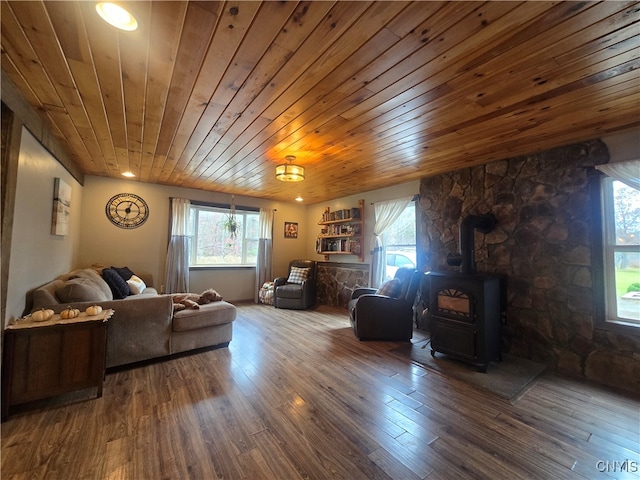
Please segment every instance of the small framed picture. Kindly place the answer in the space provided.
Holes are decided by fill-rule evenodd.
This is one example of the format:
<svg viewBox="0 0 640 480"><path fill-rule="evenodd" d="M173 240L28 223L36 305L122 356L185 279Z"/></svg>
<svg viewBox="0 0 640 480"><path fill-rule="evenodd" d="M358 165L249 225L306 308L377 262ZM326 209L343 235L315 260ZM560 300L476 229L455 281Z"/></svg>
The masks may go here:
<svg viewBox="0 0 640 480"><path fill-rule="evenodd" d="M298 223L290 222L284 222L284 237L287 238L298 238Z"/></svg>

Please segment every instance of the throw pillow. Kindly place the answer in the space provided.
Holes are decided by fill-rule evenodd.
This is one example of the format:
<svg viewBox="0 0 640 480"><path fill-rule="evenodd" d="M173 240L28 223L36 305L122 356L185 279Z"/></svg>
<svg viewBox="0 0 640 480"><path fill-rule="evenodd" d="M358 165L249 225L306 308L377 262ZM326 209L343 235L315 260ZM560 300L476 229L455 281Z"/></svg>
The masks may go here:
<svg viewBox="0 0 640 480"><path fill-rule="evenodd" d="M291 269L290 274L287 281L289 283L297 284L301 284L308 278L309 274L310 268L304 268L292 266Z"/></svg>
<svg viewBox="0 0 640 480"><path fill-rule="evenodd" d="M130 279L134 274L128 267L117 267L111 266L111 270L112 269L118 273L122 278L122 279L126 281Z"/></svg>
<svg viewBox="0 0 640 480"><path fill-rule="evenodd" d="M112 268L105 268L102 273L103 278L110 288L113 294L113 299L123 299L129 295L129 287L124 279Z"/></svg>
<svg viewBox="0 0 640 480"><path fill-rule="evenodd" d="M85 268L77 271L74 276L76 278L83 278L92 281L96 286L103 294L106 300L113 300L113 298L111 290L100 274L95 270L91 268Z"/></svg>
<svg viewBox="0 0 640 480"><path fill-rule="evenodd" d="M137 275L132 275L126 282L129 287L130 293L132 295L136 295L142 293L146 289L146 285L143 280L136 276Z"/></svg>
<svg viewBox="0 0 640 480"><path fill-rule="evenodd" d="M376 292L377 295L381 295L395 298L399 295L402 286L401 282L397 279L393 279L386 282L380 286Z"/></svg>

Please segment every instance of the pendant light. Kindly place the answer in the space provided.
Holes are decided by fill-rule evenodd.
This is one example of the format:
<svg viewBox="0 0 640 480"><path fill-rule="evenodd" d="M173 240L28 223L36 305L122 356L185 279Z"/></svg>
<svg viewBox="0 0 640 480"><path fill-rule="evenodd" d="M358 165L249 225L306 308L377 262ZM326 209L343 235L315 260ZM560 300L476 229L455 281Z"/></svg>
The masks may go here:
<svg viewBox="0 0 640 480"><path fill-rule="evenodd" d="M276 167L276 179L286 182L297 182L301 181L305 179L305 171L304 167L292 163L297 157L290 155L285 157L288 163L281 164Z"/></svg>

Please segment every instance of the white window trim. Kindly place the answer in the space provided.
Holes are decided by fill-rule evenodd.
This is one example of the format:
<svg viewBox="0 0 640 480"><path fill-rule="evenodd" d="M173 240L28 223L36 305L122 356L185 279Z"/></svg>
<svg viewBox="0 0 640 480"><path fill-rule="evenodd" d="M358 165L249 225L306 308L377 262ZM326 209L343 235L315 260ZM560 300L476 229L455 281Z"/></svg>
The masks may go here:
<svg viewBox="0 0 640 480"><path fill-rule="evenodd" d="M613 182L616 178L609 177L602 179L602 203L603 207L602 218L604 287L605 303L605 323L612 324L640 329L640 321L619 317L617 311L617 295L615 287L615 252L637 252L640 247L636 245L616 245L615 234L615 220L613 192Z"/></svg>
<svg viewBox="0 0 640 480"><path fill-rule="evenodd" d="M246 215L251 214L259 216L259 211L244 209L236 207L235 211L235 215L245 217L242 223L243 227L242 237L243 241L242 250L242 263L236 263L199 264L195 263L197 255L197 248L198 234L197 230L198 214L201 211L212 211L228 215L231 210L231 206L215 205L211 205L192 203L190 208L196 210L195 225L192 225L193 230L192 237L192 248L190 249L189 268L196 270L202 269L239 268L255 268L258 263L251 263L247 262L247 241L252 239L247 239L246 234L246 230L247 226Z"/></svg>

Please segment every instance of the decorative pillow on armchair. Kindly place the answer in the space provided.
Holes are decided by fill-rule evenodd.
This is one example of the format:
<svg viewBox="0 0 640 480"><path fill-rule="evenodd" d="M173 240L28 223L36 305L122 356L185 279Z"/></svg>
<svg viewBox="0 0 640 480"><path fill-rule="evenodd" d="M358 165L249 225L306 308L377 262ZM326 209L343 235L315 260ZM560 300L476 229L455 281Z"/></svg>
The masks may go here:
<svg viewBox="0 0 640 480"><path fill-rule="evenodd" d="M308 278L309 274L310 268L304 268L292 266L291 269L290 274L288 278L287 283L301 284Z"/></svg>
<svg viewBox="0 0 640 480"><path fill-rule="evenodd" d="M376 292L377 295L382 295L391 297L396 298L400 294L402 287L400 280L394 278L394 279L388 281L381 285Z"/></svg>

